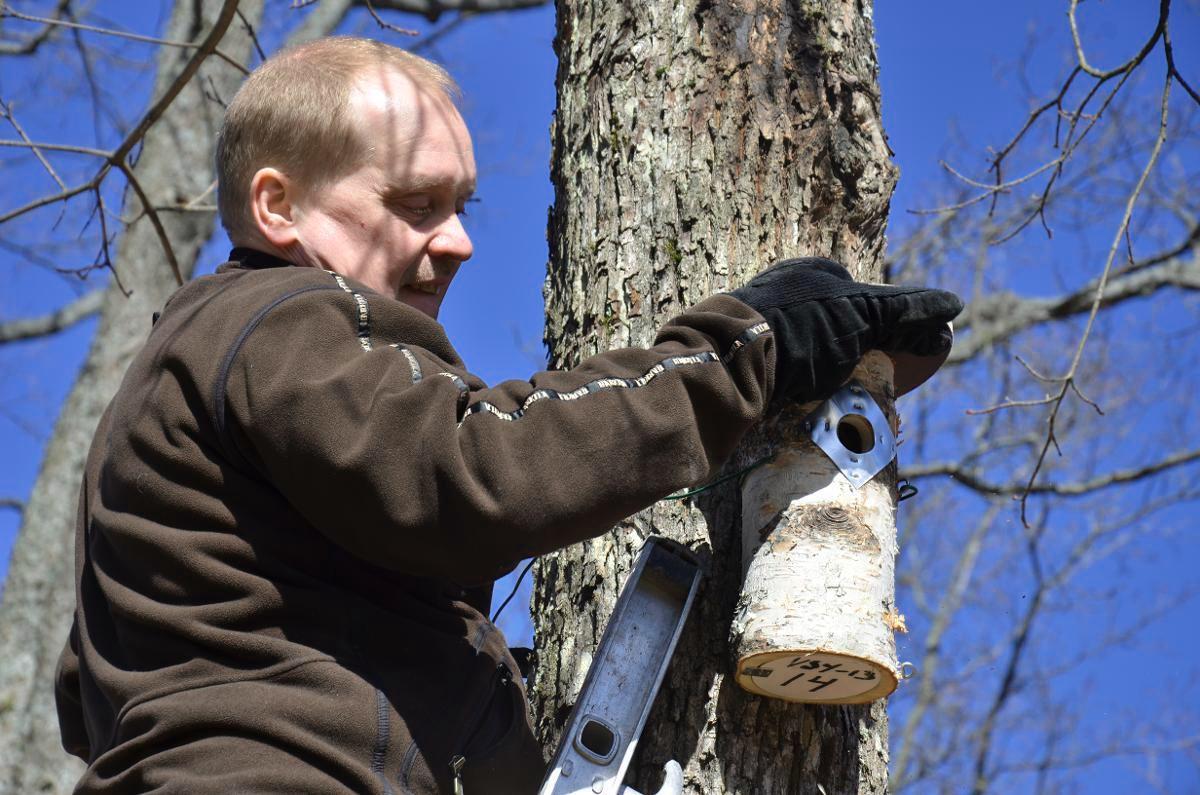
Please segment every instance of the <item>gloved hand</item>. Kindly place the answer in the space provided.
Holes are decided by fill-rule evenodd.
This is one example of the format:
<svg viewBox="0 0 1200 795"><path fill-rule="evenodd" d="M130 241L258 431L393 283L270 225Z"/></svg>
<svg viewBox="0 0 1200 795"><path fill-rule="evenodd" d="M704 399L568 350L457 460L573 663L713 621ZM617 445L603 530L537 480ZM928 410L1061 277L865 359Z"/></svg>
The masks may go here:
<svg viewBox="0 0 1200 795"><path fill-rule="evenodd" d="M776 382L770 412L778 411L789 402L802 402L827 398L847 379L863 355L870 350L901 351L925 357L947 352L952 340L947 324L964 308L960 299L951 292L936 289L873 285L856 282L842 265L825 258L801 258L782 261L729 294L763 314L774 333L776 344Z"/></svg>

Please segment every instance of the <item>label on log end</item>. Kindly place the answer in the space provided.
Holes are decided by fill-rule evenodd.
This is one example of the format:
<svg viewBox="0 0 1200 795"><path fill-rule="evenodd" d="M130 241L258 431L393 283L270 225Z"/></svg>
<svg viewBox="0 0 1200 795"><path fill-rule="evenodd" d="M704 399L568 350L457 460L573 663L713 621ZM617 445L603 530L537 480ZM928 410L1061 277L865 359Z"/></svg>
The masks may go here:
<svg viewBox="0 0 1200 795"><path fill-rule="evenodd" d="M821 651L802 651L773 651L754 654L739 661L736 679L741 687L751 693L793 702L816 703L865 703L887 696L896 689L897 675L883 665L857 657Z"/></svg>

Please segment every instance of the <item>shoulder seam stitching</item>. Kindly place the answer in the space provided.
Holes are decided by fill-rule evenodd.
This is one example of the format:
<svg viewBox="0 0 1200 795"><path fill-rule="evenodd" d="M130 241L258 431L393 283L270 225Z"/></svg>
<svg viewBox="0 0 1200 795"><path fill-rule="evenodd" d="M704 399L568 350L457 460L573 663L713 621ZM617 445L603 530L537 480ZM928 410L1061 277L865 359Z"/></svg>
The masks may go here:
<svg viewBox="0 0 1200 795"><path fill-rule="evenodd" d="M220 435L226 432L226 417L225 400L227 392L227 382L233 362L246 340L268 314L282 303L290 299L309 292L327 290L334 290L338 288L328 285L316 285L297 289L278 297L262 308L249 320L227 352L218 371L213 397L214 424Z"/></svg>
<svg viewBox="0 0 1200 795"><path fill-rule="evenodd" d="M472 415L486 413L508 422L519 420L532 405L543 400L572 401L597 392L615 389L636 389L644 386L663 373L684 365L707 363L719 361L727 365L740 350L760 337L770 332L769 326L765 321L745 329L734 341L723 357L709 351L683 356L669 357L658 362L636 379L611 377L593 380L569 392L561 392L550 388L537 389L526 397L521 406L512 412L503 411L488 401L480 401L467 407L459 427Z"/></svg>

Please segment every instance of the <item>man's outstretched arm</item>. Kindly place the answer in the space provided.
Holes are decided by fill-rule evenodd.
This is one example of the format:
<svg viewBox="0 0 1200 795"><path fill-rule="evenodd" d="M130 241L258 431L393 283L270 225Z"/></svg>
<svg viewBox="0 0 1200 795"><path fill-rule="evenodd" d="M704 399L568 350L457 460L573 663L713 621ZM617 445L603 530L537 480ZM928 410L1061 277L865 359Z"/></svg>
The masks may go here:
<svg viewBox="0 0 1200 795"><path fill-rule="evenodd" d="M744 432L761 417L770 395L774 359L771 333L759 314L730 296L715 296L665 325L652 348L616 350L588 359L572 370L539 373L527 381L507 381L492 389L422 346L388 337L401 334L412 310L368 295L376 335L367 351L358 340L358 307L349 295L318 291L282 304L259 324L236 355L225 392L228 430L240 452L318 529L359 556L388 568L468 583L494 579L520 560L602 533L614 523L680 487L702 480L722 464Z"/></svg>
<svg viewBox="0 0 1200 795"><path fill-rule="evenodd" d="M942 291L862 285L829 260L783 262L731 295L713 296L666 324L651 348L615 350L593 357L568 371L542 372L527 381L508 381L491 389L434 353L437 341L421 346L406 341L412 311L378 298L370 307L379 338L363 345L362 306L351 296L319 291L275 309L239 350L225 393L240 449L313 525L359 556L389 568L469 582L491 580L522 559L600 534L616 522L682 486L702 481L719 468L745 432L773 405L822 397L838 386L865 351L878 347L928 350L947 343L944 324L962 308L956 298ZM306 344L280 345L280 339L304 339Z"/></svg>

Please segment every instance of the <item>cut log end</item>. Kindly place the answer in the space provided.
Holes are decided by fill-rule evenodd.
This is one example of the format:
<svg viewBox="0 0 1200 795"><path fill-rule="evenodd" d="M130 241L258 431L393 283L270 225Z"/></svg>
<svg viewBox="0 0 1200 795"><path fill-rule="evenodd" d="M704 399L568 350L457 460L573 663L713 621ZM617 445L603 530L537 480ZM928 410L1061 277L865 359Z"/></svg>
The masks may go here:
<svg viewBox="0 0 1200 795"><path fill-rule="evenodd" d="M857 704L870 702L888 696L896 689L899 676L891 661L873 659L815 649L776 650L747 655L738 661L736 680L745 691L764 696L799 703Z"/></svg>

